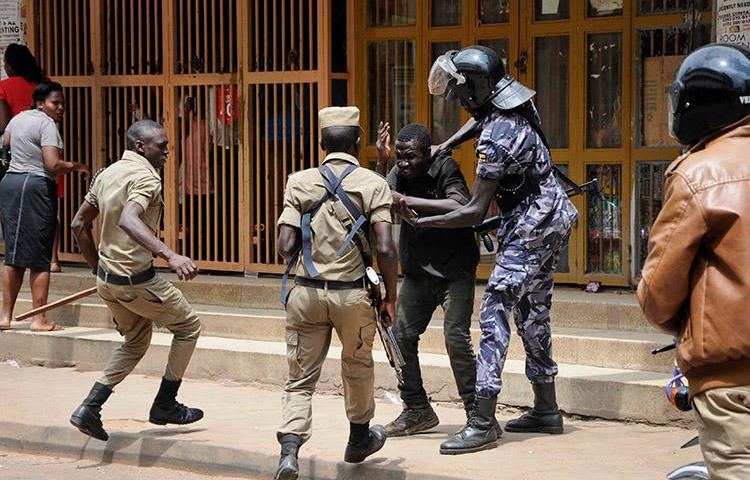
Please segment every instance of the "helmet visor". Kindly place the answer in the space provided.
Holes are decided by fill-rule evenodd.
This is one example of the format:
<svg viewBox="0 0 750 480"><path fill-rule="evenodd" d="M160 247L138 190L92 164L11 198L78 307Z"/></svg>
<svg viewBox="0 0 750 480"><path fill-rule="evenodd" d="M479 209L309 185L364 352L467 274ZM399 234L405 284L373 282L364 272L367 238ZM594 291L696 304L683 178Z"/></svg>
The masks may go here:
<svg viewBox="0 0 750 480"><path fill-rule="evenodd" d="M429 90L432 95L444 95L449 89L451 81L458 85L466 83L466 77L458 72L455 65L450 58L458 52L453 50L447 52L436 59L431 68L428 80L428 86Z"/></svg>
<svg viewBox="0 0 750 480"><path fill-rule="evenodd" d="M671 137L679 143L680 143L674 132L674 123L675 115L680 104L680 98L682 94L683 88L682 84L678 81L676 81L668 88L668 132Z"/></svg>

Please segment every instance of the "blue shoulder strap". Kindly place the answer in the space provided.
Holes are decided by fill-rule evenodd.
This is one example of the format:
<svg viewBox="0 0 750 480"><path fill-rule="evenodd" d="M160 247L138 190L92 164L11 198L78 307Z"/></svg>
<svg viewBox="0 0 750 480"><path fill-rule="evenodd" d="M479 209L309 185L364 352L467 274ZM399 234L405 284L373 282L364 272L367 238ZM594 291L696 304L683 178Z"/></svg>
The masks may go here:
<svg viewBox="0 0 750 480"><path fill-rule="evenodd" d="M302 242L289 260L282 277L281 294L281 304L286 305L288 276L301 254L303 263L308 274L312 279L320 275L312 262L312 235L311 220L327 199L338 195L347 206L347 201L353 205L353 203L341 186L344 178L357 168L357 165L350 164L338 178L325 164L318 168L323 178L326 192L322 198L309 210L303 213L301 220L301 226ZM338 256L343 255L344 249L351 241L352 232L357 233L353 228L340 252ZM363 216L358 209L359 216Z"/></svg>

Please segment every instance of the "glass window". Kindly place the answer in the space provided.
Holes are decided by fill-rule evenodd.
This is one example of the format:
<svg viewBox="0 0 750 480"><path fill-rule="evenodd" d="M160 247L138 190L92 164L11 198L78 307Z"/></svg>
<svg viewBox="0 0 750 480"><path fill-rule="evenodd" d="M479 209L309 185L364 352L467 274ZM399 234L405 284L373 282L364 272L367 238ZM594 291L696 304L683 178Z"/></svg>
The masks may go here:
<svg viewBox="0 0 750 480"><path fill-rule="evenodd" d="M549 143L552 148L568 148L569 144L568 117L569 40L568 36L557 36L553 37L536 37L535 42L535 78L536 102Z"/></svg>
<svg viewBox="0 0 750 480"><path fill-rule="evenodd" d="M479 40L479 45L484 46L491 48L497 52L500 56L502 60L507 72L508 68L508 61L509 39L485 39L483 40Z"/></svg>
<svg viewBox="0 0 750 480"><path fill-rule="evenodd" d="M433 27L450 26L457 26L461 24L461 6L462 2L453 0L432 0L431 17L431 24Z"/></svg>
<svg viewBox="0 0 750 480"><path fill-rule="evenodd" d="M480 0L478 3L478 22L480 25L485 24L494 24L509 23L510 17L510 0Z"/></svg>
<svg viewBox="0 0 750 480"><path fill-rule="evenodd" d="M701 24L691 35L687 26L680 26L643 30L639 30L637 36L637 76L640 86L637 90L638 99L639 121L637 132L637 144L642 147L666 147L677 146L677 142L670 136L668 126L668 100L667 89L674 80L676 71L689 51L710 42L710 24Z"/></svg>
<svg viewBox="0 0 750 480"><path fill-rule="evenodd" d="M638 11L639 15L666 13L685 12L687 11L691 3L694 3L697 10L711 10L711 0L638 0Z"/></svg>
<svg viewBox="0 0 750 480"><path fill-rule="evenodd" d="M587 180L598 178L602 189L603 201L593 196L587 196L587 273L623 274L622 241L622 186L621 175L622 167L618 164L586 165Z"/></svg>
<svg viewBox="0 0 750 480"><path fill-rule="evenodd" d="M569 243L566 243L565 247L560 251L560 255L556 269L556 273L570 273L569 256ZM569 166L566 164L556 164L563 174L568 175L569 173Z"/></svg>
<svg viewBox="0 0 750 480"><path fill-rule="evenodd" d="M373 27L384 27L393 26L416 25L416 0L368 0L368 26Z"/></svg>
<svg viewBox="0 0 750 480"><path fill-rule="evenodd" d="M440 143L447 139L461 127L460 104L457 100L449 100L444 96L439 96L431 95L432 107L432 124L431 128L432 142L436 144ZM440 42L431 44L432 61L447 51L460 49L460 42L456 41L454 42Z"/></svg>
<svg viewBox="0 0 750 480"><path fill-rule="evenodd" d="M558 20L569 19L569 0L535 0L535 21Z"/></svg>
<svg viewBox="0 0 750 480"><path fill-rule="evenodd" d="M587 15L589 17L617 16L622 15L623 7L623 0L589 0L588 4Z"/></svg>
<svg viewBox="0 0 750 480"><path fill-rule="evenodd" d="M648 241L651 228L662 206L665 171L670 162L666 161L654 161L652 162L638 162L636 173L636 185L637 219L636 228L637 276L639 276L648 253Z"/></svg>
<svg viewBox="0 0 750 480"><path fill-rule="evenodd" d="M622 33L599 33L587 35L587 54L587 148L619 148L622 144L622 74L621 70L622 48Z"/></svg>
<svg viewBox="0 0 750 480"><path fill-rule="evenodd" d="M348 106L348 84L347 80L341 79L333 79L331 84L332 88L332 92L331 94L332 100L331 104L334 106Z"/></svg>
<svg viewBox="0 0 750 480"><path fill-rule="evenodd" d="M331 12L332 13L331 38L331 60L332 72L338 72L342 73L347 72L347 8L346 10L347 2L344 0L333 0Z"/></svg>
<svg viewBox="0 0 750 480"><path fill-rule="evenodd" d="M411 40L388 40L390 41L373 42L368 45L368 86L369 112L369 141L374 145L377 135L377 126L379 121L390 122L393 133L397 132L405 125L414 121L415 115L415 42Z"/></svg>

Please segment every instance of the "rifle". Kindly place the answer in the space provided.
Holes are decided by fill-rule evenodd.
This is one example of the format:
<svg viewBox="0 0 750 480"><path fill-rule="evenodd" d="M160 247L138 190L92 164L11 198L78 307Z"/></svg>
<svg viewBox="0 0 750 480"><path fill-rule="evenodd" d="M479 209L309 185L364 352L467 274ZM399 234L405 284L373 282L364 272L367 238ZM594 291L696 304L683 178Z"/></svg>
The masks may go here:
<svg viewBox="0 0 750 480"><path fill-rule="evenodd" d="M385 325L380 315L380 307L382 299L380 289L380 278L372 267L366 267L366 277L371 293L371 298L378 332L384 347L389 363L394 370L399 384L403 384L403 373L402 369L405 365L405 362L391 327Z"/></svg>
<svg viewBox="0 0 750 480"><path fill-rule="evenodd" d="M553 172L563 184L566 189L566 194L570 197L584 194L588 194L601 201L605 200L598 177L593 179L580 185L576 184L565 175L555 166L553 166ZM499 215L485 219L482 223L471 227L472 231L478 233L487 251L491 253L494 249L494 245L487 231L493 230L500 227L503 222L503 218Z"/></svg>

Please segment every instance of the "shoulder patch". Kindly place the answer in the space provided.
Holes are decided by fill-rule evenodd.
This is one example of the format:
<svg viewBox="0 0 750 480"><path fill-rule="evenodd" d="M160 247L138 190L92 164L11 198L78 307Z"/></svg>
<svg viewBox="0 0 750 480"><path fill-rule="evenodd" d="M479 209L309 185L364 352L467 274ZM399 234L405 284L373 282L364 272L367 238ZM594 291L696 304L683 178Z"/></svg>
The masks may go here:
<svg viewBox="0 0 750 480"><path fill-rule="evenodd" d="M479 163L483 163L487 161L487 155L484 153L478 153L478 161Z"/></svg>

